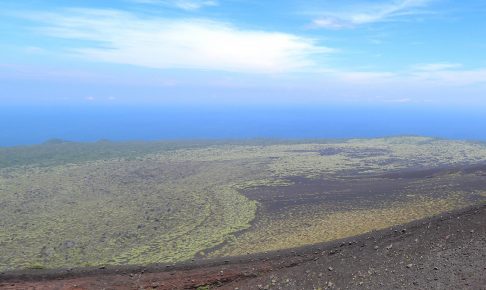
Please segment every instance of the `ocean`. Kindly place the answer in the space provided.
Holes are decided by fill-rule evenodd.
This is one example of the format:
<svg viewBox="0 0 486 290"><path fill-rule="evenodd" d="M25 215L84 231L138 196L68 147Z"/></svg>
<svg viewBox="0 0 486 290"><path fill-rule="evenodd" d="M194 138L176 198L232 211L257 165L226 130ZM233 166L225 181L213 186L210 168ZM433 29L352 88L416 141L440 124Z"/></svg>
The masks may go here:
<svg viewBox="0 0 486 290"><path fill-rule="evenodd" d="M278 105L272 106L176 106L80 105L76 106L8 106L0 107L0 146L10 146L36 144L54 138L58 138L71 141L96 141L102 139L108 139L114 141L131 140L194 139L238 139L261 138L295 139L306 138L336 138L377 137L401 135L418 135L454 139L462 139L486 141L486 113L480 109L422 107L409 105L397 105L375 106L368 105L290 106Z"/></svg>

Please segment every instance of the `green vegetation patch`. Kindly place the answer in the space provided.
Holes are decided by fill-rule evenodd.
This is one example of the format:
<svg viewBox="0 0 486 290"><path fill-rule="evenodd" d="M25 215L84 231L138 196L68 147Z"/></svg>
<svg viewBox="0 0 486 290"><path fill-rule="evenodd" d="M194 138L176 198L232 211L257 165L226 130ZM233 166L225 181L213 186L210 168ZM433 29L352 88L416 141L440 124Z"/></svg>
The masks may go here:
<svg viewBox="0 0 486 290"><path fill-rule="evenodd" d="M407 221L477 201L484 197L482 166L470 172L452 171L443 176L433 170L431 180L425 172L422 177L404 176L387 177L383 174L411 169L448 168L470 164L485 164L486 148L483 144L418 137L397 137L380 139L273 141L269 140L188 142L140 142L118 143L104 141L95 143L74 143L59 141L33 146L0 149L0 271L33 268L56 268L120 264L175 263L197 256L231 255L296 246L324 241ZM302 194L272 193L283 201L278 209L272 209L264 195L254 197L260 204L242 194L246 191L261 188L298 188L298 183L307 180L333 180L345 186L350 178L414 178L418 180L412 189L394 190L395 198L384 202L369 201L371 195L363 194L362 200L367 200L368 208L344 205L341 196L327 198L325 189ZM460 194L450 186L460 181L465 187ZM313 203L302 204L303 200L319 196ZM349 196L350 189L340 190L342 197Z"/></svg>
<svg viewBox="0 0 486 290"><path fill-rule="evenodd" d="M97 161L83 164L21 169L3 174L0 180L0 270L37 267L54 268L111 264L136 264L176 262L189 259L198 253L222 243L234 233L248 228L255 216L256 204L225 184L235 177L245 177L244 166L232 163L205 164L185 161L179 162L165 161L155 155L146 159L129 161L125 160Z"/></svg>
<svg viewBox="0 0 486 290"><path fill-rule="evenodd" d="M338 209L327 206L307 206L303 208L297 207L290 211L284 213L272 215L265 215L257 222L252 230L246 232L211 254L211 256L232 256L271 251L314 244L344 238L361 234L374 230L385 228L438 214L442 212L468 205L461 194L453 194L443 198L422 198L412 199L408 201L381 203L374 208L362 209Z"/></svg>

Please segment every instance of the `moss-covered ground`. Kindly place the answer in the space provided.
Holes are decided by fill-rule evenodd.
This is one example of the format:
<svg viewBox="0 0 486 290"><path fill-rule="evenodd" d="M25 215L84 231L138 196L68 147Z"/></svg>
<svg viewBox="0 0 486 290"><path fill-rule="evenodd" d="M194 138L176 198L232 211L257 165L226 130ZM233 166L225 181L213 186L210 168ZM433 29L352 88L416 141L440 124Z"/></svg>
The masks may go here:
<svg viewBox="0 0 486 290"><path fill-rule="evenodd" d="M54 142L37 146L0 149L0 271L27 268L58 268L115 264L173 263L198 257L241 254L299 246L345 237L423 217L476 202L484 198L486 182L482 183L486 158L486 148L484 144L419 137L397 137L393 138L353 140L322 140L283 142L255 141L249 142L123 143L101 142L89 144ZM378 185L379 194L369 194L348 184L365 184L397 184L397 188L388 192ZM307 181L318 184L300 191L296 183ZM474 170L464 170L475 164Z"/></svg>

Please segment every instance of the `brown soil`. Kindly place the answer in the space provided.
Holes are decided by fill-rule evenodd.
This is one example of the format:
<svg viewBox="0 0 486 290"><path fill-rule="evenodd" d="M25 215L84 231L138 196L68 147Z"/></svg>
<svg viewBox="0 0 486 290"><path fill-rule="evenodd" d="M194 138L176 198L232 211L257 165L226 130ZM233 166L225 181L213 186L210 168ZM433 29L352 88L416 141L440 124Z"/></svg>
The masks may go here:
<svg viewBox="0 0 486 290"><path fill-rule="evenodd" d="M338 241L295 249L255 255L193 262L174 266L158 265L143 267L109 267L105 269L44 270L32 270L0 274L0 289L191 289L207 285L211 287L225 289L406 289L486 289L486 203L462 210L423 220Z"/></svg>

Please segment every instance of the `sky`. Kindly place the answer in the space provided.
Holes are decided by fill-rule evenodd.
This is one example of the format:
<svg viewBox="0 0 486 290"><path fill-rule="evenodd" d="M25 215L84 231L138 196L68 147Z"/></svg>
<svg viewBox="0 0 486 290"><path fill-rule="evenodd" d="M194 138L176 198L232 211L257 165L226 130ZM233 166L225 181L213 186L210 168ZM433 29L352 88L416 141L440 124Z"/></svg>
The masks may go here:
<svg viewBox="0 0 486 290"><path fill-rule="evenodd" d="M486 2L482 0L385 0L363 1L348 0L310 1L287 0L273 1L241 0L34 0L16 1L2 0L0 6L0 104L62 105L97 104L322 104L393 104L397 105L486 107Z"/></svg>

